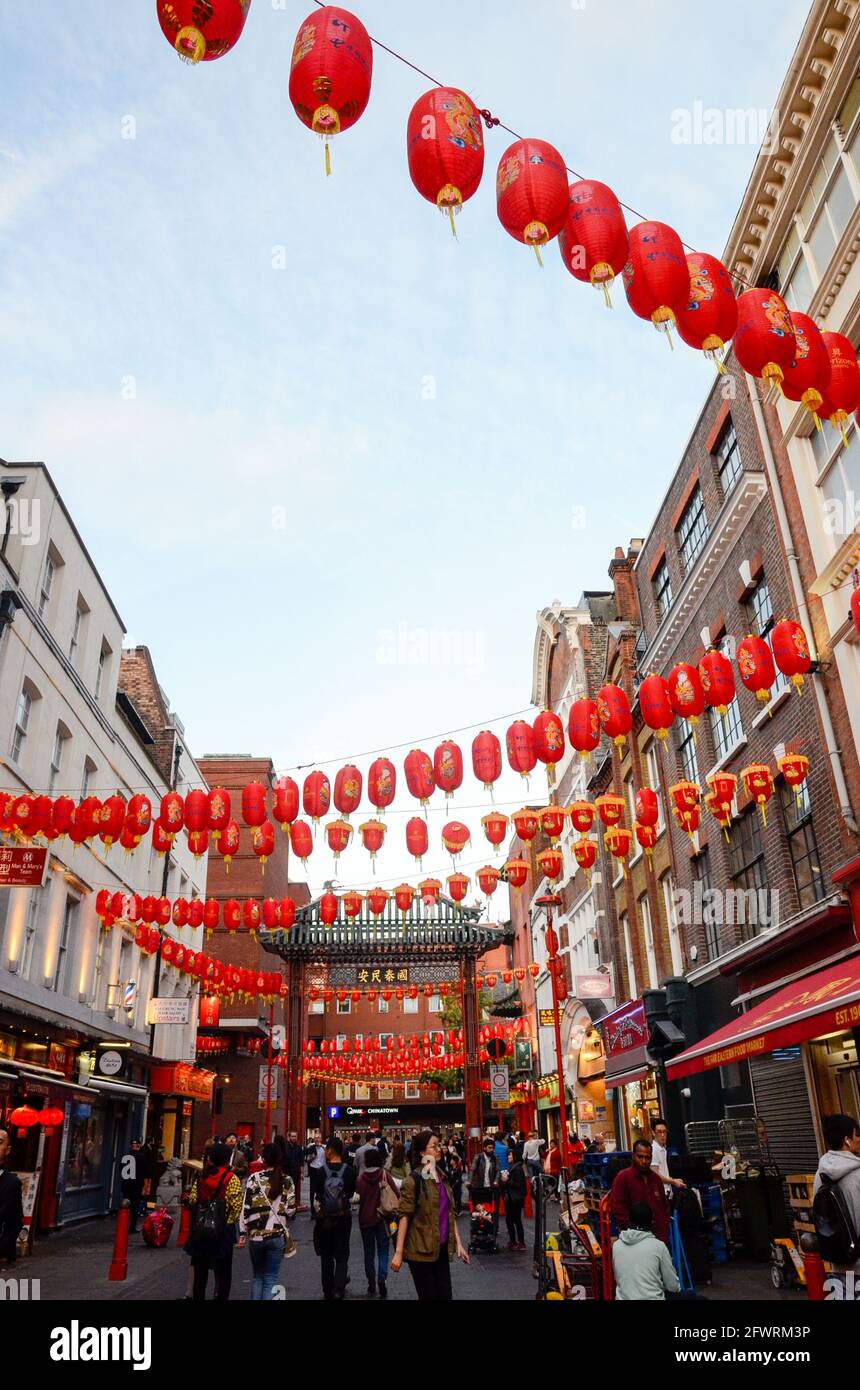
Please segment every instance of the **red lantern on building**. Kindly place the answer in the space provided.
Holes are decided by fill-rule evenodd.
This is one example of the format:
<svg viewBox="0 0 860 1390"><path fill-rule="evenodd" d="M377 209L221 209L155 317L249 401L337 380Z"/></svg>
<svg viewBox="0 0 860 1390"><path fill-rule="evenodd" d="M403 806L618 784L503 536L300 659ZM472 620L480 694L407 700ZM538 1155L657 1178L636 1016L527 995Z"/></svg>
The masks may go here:
<svg viewBox="0 0 860 1390"><path fill-rule="evenodd" d="M189 907L189 903L183 896L175 900L172 910L172 920L174 925L180 929L188 924Z"/></svg>
<svg viewBox="0 0 860 1390"><path fill-rule="evenodd" d="M629 237L623 212L615 194L605 184L591 180L581 180L570 185L568 192L568 207L565 221L559 236L559 244L564 265L576 279L603 290L607 306L611 307L610 288L616 276L621 274L627 261L629 250Z"/></svg>
<svg viewBox="0 0 860 1390"><path fill-rule="evenodd" d="M604 826L611 827L617 826L623 819L625 808L624 798L618 794L609 793L596 797L594 805Z"/></svg>
<svg viewBox="0 0 860 1390"><path fill-rule="evenodd" d="M267 820L252 831L252 848L260 863L261 872L265 872L265 864L274 851L275 843L275 830L272 822Z"/></svg>
<svg viewBox="0 0 860 1390"><path fill-rule="evenodd" d="M211 834L220 834L226 827L230 820L231 808L231 799L228 791L222 787L214 787L206 795L206 808L204 824Z"/></svg>
<svg viewBox="0 0 860 1390"><path fill-rule="evenodd" d="M737 776L731 772L721 771L707 774L707 780L712 796L717 803L729 809L736 795L737 781Z"/></svg>
<svg viewBox="0 0 860 1390"><path fill-rule="evenodd" d="M333 892L326 892L321 897L319 903L319 912L320 920L325 928L333 925L337 919L339 910L338 898Z"/></svg>
<svg viewBox="0 0 860 1390"><path fill-rule="evenodd" d="M22 1105L13 1109L9 1117L10 1124L16 1128L18 1138L25 1138L28 1130L37 1124L39 1120L39 1112L29 1105Z"/></svg>
<svg viewBox="0 0 860 1390"><path fill-rule="evenodd" d="M844 424L860 404L860 368L855 350L848 338L841 334L832 332L823 332L821 336L829 358L830 376L819 411L822 417L828 419L833 427L841 431L843 439L847 444Z"/></svg>
<svg viewBox="0 0 860 1390"><path fill-rule="evenodd" d="M726 371L720 355L734 335L737 324L737 303L731 280L723 264L716 258L706 253L695 252L686 256L691 288L685 305L676 314L679 337L689 346L704 353L709 360L713 361L722 374Z"/></svg>
<svg viewBox="0 0 860 1390"><path fill-rule="evenodd" d="M396 772L393 764L388 758L382 757L377 759L371 764L368 774L368 796L371 803L378 811L383 812L393 802L396 789Z"/></svg>
<svg viewBox="0 0 860 1390"><path fill-rule="evenodd" d="M571 745L583 760L588 760L591 754L600 744L600 722L596 703L589 699L578 699L571 705L568 721L568 738Z"/></svg>
<svg viewBox="0 0 860 1390"><path fill-rule="evenodd" d="M500 812L493 811L482 817L481 822L486 838L496 850L501 846L508 832L509 818Z"/></svg>
<svg viewBox="0 0 860 1390"><path fill-rule="evenodd" d="M121 835L126 815L126 802L118 795L111 795L103 803L101 811L99 836L108 851L113 843ZM45 829L49 821L51 804L48 798L36 798L37 803L47 802L47 816L43 804L38 804L38 819L37 824L38 832Z"/></svg>
<svg viewBox="0 0 860 1390"><path fill-rule="evenodd" d="M203 925L207 938L218 927L221 913L220 904L218 900L214 898L208 898L204 905Z"/></svg>
<svg viewBox="0 0 860 1390"><path fill-rule="evenodd" d="M511 817L514 830L520 841L526 844L530 843L537 833L538 829L538 818L536 812L528 808L522 808Z"/></svg>
<svg viewBox="0 0 860 1390"><path fill-rule="evenodd" d="M555 841L559 839L564 829L566 813L565 809L556 804L551 803L539 811L538 815L541 832L550 840Z"/></svg>
<svg viewBox="0 0 860 1390"><path fill-rule="evenodd" d="M428 829L426 821L422 818L417 816L409 819L406 826L406 843L408 852L416 859L420 868L423 856L427 853L428 845Z"/></svg>
<svg viewBox="0 0 860 1390"><path fill-rule="evenodd" d="M260 783L255 781L243 787L241 799L242 816L247 826L253 828L260 826L266 818L266 790Z"/></svg>
<svg viewBox="0 0 860 1390"><path fill-rule="evenodd" d="M327 824L325 828L326 840L333 855L336 862L341 854L348 848L353 832L353 828L347 820L338 819Z"/></svg>
<svg viewBox="0 0 860 1390"><path fill-rule="evenodd" d="M627 871L626 863L631 851L633 835L630 829L620 826L614 826L607 829L604 834L604 840L607 849L623 866L625 874Z"/></svg>
<svg viewBox="0 0 860 1390"><path fill-rule="evenodd" d="M223 56L234 47L242 33L250 5L250 0L190 0L158 0L157 13L160 26L165 37L184 62L194 65L201 61L213 61Z"/></svg>
<svg viewBox="0 0 860 1390"><path fill-rule="evenodd" d="M54 799L51 811L50 826L54 836L59 837L67 835L71 829L75 806L74 800L66 795L61 795ZM145 828L135 835L135 839L139 839L149 829L149 819L147 819ZM126 813L126 824L129 824L129 814L132 802L136 800L133 796L129 803ZM138 806L140 802L145 802L148 809L149 805L148 799L140 796ZM133 829L136 822L138 812L136 808L135 817L131 823Z"/></svg>
<svg viewBox="0 0 860 1390"><path fill-rule="evenodd" d="M742 770L741 778L748 796L759 805L763 823L766 827L766 813L765 808L773 793L773 778L769 767L764 764L753 764Z"/></svg>
<svg viewBox="0 0 860 1390"><path fill-rule="evenodd" d="M797 355L797 343L790 313L782 298L772 289L751 289L740 295L737 301L738 323L734 338L734 353L743 369L753 376L762 378L769 386L780 388Z"/></svg>
<svg viewBox="0 0 860 1390"><path fill-rule="evenodd" d="M484 790L492 792L493 786L501 774L502 765L500 741L492 731L483 730L472 741L472 764L475 777L482 783Z"/></svg>
<svg viewBox="0 0 860 1390"><path fill-rule="evenodd" d="M244 928L255 936L261 921L261 910L259 902L255 899L246 899L243 904L242 909L242 920Z"/></svg>
<svg viewBox="0 0 860 1390"><path fill-rule="evenodd" d="M719 715L724 716L729 705L735 697L735 682L733 669L729 660L723 653L715 649L710 649L699 663L698 669L706 705L716 710Z"/></svg>
<svg viewBox="0 0 860 1390"><path fill-rule="evenodd" d="M619 747L623 746L632 727L632 716L627 696L621 688L609 682L598 691L596 701L600 723L605 734Z"/></svg>
<svg viewBox="0 0 860 1390"><path fill-rule="evenodd" d="M297 784L291 777L283 776L275 782L273 792L273 817L284 833L288 833L290 824L297 818L299 811L299 789Z"/></svg>
<svg viewBox="0 0 860 1390"><path fill-rule="evenodd" d="M819 414L831 375L831 365L827 348L817 324L807 314L792 312L791 317L796 339L796 349L794 361L785 373L782 385L783 395L791 401L801 403L808 412L812 414L817 428L821 428Z"/></svg>
<svg viewBox="0 0 860 1390"><path fill-rule="evenodd" d="M296 820L290 825L289 832L291 849L305 866L313 850L313 837L311 829L304 820Z"/></svg>
<svg viewBox="0 0 860 1390"><path fill-rule="evenodd" d="M691 726L695 728L705 708L705 695L700 674L695 666L683 662L675 665L670 672L667 681L669 702L676 716L686 719Z"/></svg>
<svg viewBox="0 0 860 1390"><path fill-rule="evenodd" d="M544 710L537 717L533 726L535 752L539 760L547 766L548 786L554 785L555 777L555 766L562 760L565 750L564 728L561 720L552 710Z"/></svg>
<svg viewBox="0 0 860 1390"><path fill-rule="evenodd" d="M420 802L421 806L426 806L435 789L435 780L432 761L427 753L419 749L412 749L404 760L404 770L408 789L411 795Z"/></svg>
<svg viewBox="0 0 860 1390"><path fill-rule="evenodd" d="M366 897L369 909L374 918L380 917L384 912L391 895L385 890L378 887L374 887L368 891Z"/></svg>
<svg viewBox="0 0 860 1390"><path fill-rule="evenodd" d="M362 894L356 891L350 890L342 895L341 900L345 914L350 919L354 919L360 915L362 906L364 900Z"/></svg>
<svg viewBox="0 0 860 1390"><path fill-rule="evenodd" d="M506 748L509 764L514 771L520 773L522 777L527 778L536 766L537 756L534 745L534 733L531 725L522 720L517 720L509 728L506 735Z"/></svg>
<svg viewBox="0 0 860 1390"><path fill-rule="evenodd" d="M232 860L238 852L241 838L239 825L235 820L231 820L217 838L216 843L216 849L219 855L223 858L226 872L229 873L229 867Z"/></svg>
<svg viewBox="0 0 860 1390"><path fill-rule="evenodd" d="M339 814L347 819L358 808L361 798L363 781L361 772L353 764L349 764L339 770L335 778L333 799L335 807Z"/></svg>
<svg viewBox="0 0 860 1390"><path fill-rule="evenodd" d="M480 114L466 93L454 88L436 87L424 94L412 107L407 128L407 156L413 184L424 197L449 216L452 230L455 234L454 217L479 188L484 168L484 141Z"/></svg>
<svg viewBox="0 0 860 1390"><path fill-rule="evenodd" d="M720 801L712 791L704 799L704 805L722 827L728 842L728 828L731 822L731 810L730 806Z"/></svg>
<svg viewBox="0 0 860 1390"><path fill-rule="evenodd" d="M588 834L594 822L595 809L592 803L584 800L578 800L567 806L567 811L574 829L581 834Z"/></svg>
<svg viewBox="0 0 860 1390"><path fill-rule="evenodd" d="M170 922L172 913L172 907L169 899L165 896L161 896L156 900L155 917L155 922L160 926L165 926Z"/></svg>
<svg viewBox="0 0 860 1390"><path fill-rule="evenodd" d="M375 862L376 855L383 845L387 828L385 824L377 820L371 820L359 826L359 832L364 848L369 852L372 862Z"/></svg>
<svg viewBox="0 0 860 1390"><path fill-rule="evenodd" d="M807 779L809 768L809 760L807 756L801 753L787 753L777 759L777 765L784 778L785 782L796 791Z"/></svg>
<svg viewBox="0 0 860 1390"><path fill-rule="evenodd" d="M184 821L184 800L178 793L171 791L162 797L158 821L164 831L171 835L175 835L182 828Z"/></svg>
<svg viewBox="0 0 860 1390"><path fill-rule="evenodd" d="M569 193L568 176L563 158L551 144L540 140L528 139L515 141L503 154L497 170L497 208L500 221L512 237L535 250L536 257L541 265L540 248L556 237L563 228L567 214Z"/></svg>
<svg viewBox="0 0 860 1390"><path fill-rule="evenodd" d="M538 866L545 877L552 882L556 882L561 875L563 867L563 856L560 849L551 847L538 854L537 859Z"/></svg>
<svg viewBox="0 0 860 1390"><path fill-rule="evenodd" d="M331 172L329 141L356 123L366 110L371 91L373 56L370 38L362 22L349 12L334 6L325 6L310 14L300 28L293 50L289 87L290 100L300 120L325 141L326 174Z"/></svg>
<svg viewBox="0 0 860 1390"><path fill-rule="evenodd" d="M455 873L447 877L448 894L455 903L461 903L468 892L471 881L469 877L461 873Z"/></svg>
<svg viewBox="0 0 860 1390"><path fill-rule="evenodd" d="M768 704L776 675L772 652L766 641L757 635L750 634L737 645L737 664L741 680L745 687L753 692L758 700Z"/></svg>
<svg viewBox="0 0 860 1390"><path fill-rule="evenodd" d="M529 864L525 859L515 858L506 862L504 870L509 886L518 891L522 889L527 881L529 872Z"/></svg>
<svg viewBox="0 0 860 1390"><path fill-rule="evenodd" d="M498 885L500 874L499 870L492 866L485 866L481 869L477 871L476 877L481 890L488 898L495 892Z"/></svg>
<svg viewBox="0 0 860 1390"><path fill-rule="evenodd" d="M656 826L643 824L637 820L634 827L637 841L640 846L645 852L647 857L650 859L657 839L657 831Z"/></svg>
<svg viewBox="0 0 860 1390"><path fill-rule="evenodd" d="M444 794L447 802L460 787L463 779L463 755L458 745L450 740L445 740L435 750L433 762L433 772L436 785Z"/></svg>
<svg viewBox="0 0 860 1390"><path fill-rule="evenodd" d="M697 783L683 779L669 788L669 795L671 799L674 813L681 827L691 835L698 825L701 796L701 790Z"/></svg>
<svg viewBox="0 0 860 1390"><path fill-rule="evenodd" d="M803 685L805 675L809 672L811 665L811 657L808 641L803 627L795 621L786 619L776 624L769 635L775 664L781 672L789 678L799 692Z"/></svg>
<svg viewBox="0 0 860 1390"><path fill-rule="evenodd" d="M682 244L676 232L665 224L658 222L641 222L629 232L629 256L623 271L623 281L628 303L638 317L651 321L659 331L668 333L678 316L690 301L690 274Z"/></svg>
<svg viewBox="0 0 860 1390"><path fill-rule="evenodd" d="M640 684L638 693L641 714L646 725L656 733L659 740L667 739L667 732L674 722L674 714L669 698L669 690L667 682L655 673L651 673Z"/></svg>
<svg viewBox="0 0 860 1390"><path fill-rule="evenodd" d="M656 794L651 788L646 786L639 789L636 793L634 803L634 810L637 821L644 827L656 827L659 819L659 802Z"/></svg>
<svg viewBox="0 0 860 1390"><path fill-rule="evenodd" d="M441 836L443 845L455 860L469 844L471 838L469 828L460 822L454 821L444 825Z"/></svg>

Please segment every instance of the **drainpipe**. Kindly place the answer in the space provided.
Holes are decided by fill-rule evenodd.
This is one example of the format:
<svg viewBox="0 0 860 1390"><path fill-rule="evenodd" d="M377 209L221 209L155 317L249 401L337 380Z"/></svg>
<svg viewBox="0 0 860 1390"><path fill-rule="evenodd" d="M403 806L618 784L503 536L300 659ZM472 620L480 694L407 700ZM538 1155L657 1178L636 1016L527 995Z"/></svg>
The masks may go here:
<svg viewBox="0 0 860 1390"><path fill-rule="evenodd" d="M749 397L762 446L771 493L778 523L785 545L792 590L800 621L809 638L812 658L817 661L818 656L800 571L769 436L755 381L749 374L745 374ZM812 685L823 730L827 752L840 804L840 813L847 828L855 835L860 833L852 808L839 750L825 693L822 687L820 674L812 677Z"/></svg>

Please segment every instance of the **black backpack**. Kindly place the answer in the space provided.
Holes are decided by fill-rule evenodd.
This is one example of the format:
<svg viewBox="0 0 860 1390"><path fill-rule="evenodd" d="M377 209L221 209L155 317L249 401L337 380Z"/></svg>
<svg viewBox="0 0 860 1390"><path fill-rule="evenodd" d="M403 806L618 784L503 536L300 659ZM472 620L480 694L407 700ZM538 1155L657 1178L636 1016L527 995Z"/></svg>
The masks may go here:
<svg viewBox="0 0 860 1390"><path fill-rule="evenodd" d="M328 1165L323 1166L324 1182L321 1203L321 1218L325 1224L329 1225L336 1222L350 1212L350 1204L345 1191L343 1167L333 1171Z"/></svg>
<svg viewBox="0 0 860 1390"><path fill-rule="evenodd" d="M825 1174L821 1174L821 1184L814 1198L812 1212L820 1253L823 1258L839 1265L851 1266L860 1259L860 1243L850 1210L843 1194L839 1189L841 1178L834 1181Z"/></svg>
<svg viewBox="0 0 860 1390"><path fill-rule="evenodd" d="M223 1194L233 1174L227 1172L224 1176L215 1198L209 1201L198 1201L195 1207L194 1218L191 1235L194 1254L204 1258L213 1258L218 1255L224 1243L227 1228L226 1203Z"/></svg>

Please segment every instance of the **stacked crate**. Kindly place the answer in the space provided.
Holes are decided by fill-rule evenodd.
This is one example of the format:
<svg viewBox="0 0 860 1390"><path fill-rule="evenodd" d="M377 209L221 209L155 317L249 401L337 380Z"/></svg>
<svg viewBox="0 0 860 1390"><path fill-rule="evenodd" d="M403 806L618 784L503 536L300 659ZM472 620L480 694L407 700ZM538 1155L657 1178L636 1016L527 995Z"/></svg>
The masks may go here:
<svg viewBox="0 0 860 1390"><path fill-rule="evenodd" d="M707 1228L709 1256L712 1265L726 1263L728 1256L728 1246L726 1226L720 1184L710 1183L703 1185L696 1184L695 1188L701 1203L703 1218Z"/></svg>
<svg viewBox="0 0 860 1390"><path fill-rule="evenodd" d="M794 1231L795 1242L800 1249L800 1238L803 1233L815 1231L812 1216L814 1173L788 1174L785 1179L786 1190Z"/></svg>

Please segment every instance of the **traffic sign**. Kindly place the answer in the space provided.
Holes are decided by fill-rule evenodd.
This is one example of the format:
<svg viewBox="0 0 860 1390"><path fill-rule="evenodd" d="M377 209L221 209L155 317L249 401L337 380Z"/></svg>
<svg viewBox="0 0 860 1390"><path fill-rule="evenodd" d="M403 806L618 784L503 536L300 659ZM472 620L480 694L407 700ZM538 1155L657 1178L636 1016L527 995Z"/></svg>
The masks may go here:
<svg viewBox="0 0 860 1390"><path fill-rule="evenodd" d="M509 1069L506 1064L498 1064L490 1068L490 1101L492 1107L509 1105L510 1097Z"/></svg>

